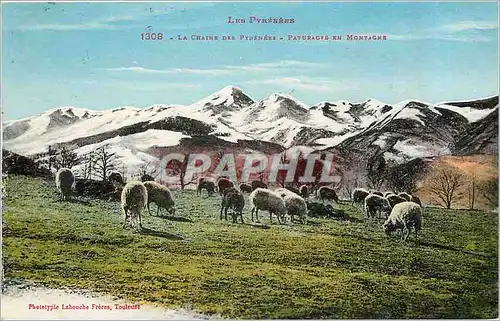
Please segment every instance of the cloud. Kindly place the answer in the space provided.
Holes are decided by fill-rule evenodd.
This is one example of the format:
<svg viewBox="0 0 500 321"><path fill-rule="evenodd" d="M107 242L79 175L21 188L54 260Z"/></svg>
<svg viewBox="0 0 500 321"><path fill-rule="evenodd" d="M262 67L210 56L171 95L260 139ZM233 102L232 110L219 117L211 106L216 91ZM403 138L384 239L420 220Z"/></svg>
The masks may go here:
<svg viewBox="0 0 500 321"><path fill-rule="evenodd" d="M182 89L194 89L202 87L198 84L188 83L162 83L164 82L157 83L145 82L147 83L141 82L136 82L130 81L132 82L122 81L115 81L113 82L103 83L101 86L111 88L118 88L123 90L132 91L149 91L147 92L156 91L160 91L168 89L175 89L173 90Z"/></svg>
<svg viewBox="0 0 500 321"><path fill-rule="evenodd" d="M285 87L289 89L301 89L309 91L320 92L332 92L345 90L351 89L355 86L346 82L335 81L318 79L306 77L297 78L295 77L282 77L280 78L275 78L260 80L248 81L245 83L252 84L260 84L277 86L281 87Z"/></svg>
<svg viewBox="0 0 500 321"><path fill-rule="evenodd" d="M41 31L45 30L60 31L85 30L100 29L115 30L135 27L130 22L138 21L146 18L150 18L163 15L170 13L173 9L169 8L165 10L156 9L151 11L146 9L120 15L99 17L82 23L66 24L56 24L52 23L46 24L36 24L32 25L26 24L19 25L13 28L14 30L29 31ZM119 24L123 22L128 22L130 23Z"/></svg>
<svg viewBox="0 0 500 321"><path fill-rule="evenodd" d="M462 21L457 23L444 25L442 28L451 32L459 32L473 30L494 30L498 29L498 22L494 21Z"/></svg>
<svg viewBox="0 0 500 321"><path fill-rule="evenodd" d="M208 74L215 75L226 74L230 74L231 72L230 70L220 69L199 69L181 68L159 69L151 69L140 67L121 67L117 68L106 68L106 70L111 71L115 71L122 72L120 71L148 74Z"/></svg>
<svg viewBox="0 0 500 321"><path fill-rule="evenodd" d="M423 30L419 33L407 34L398 34L388 35L388 40L399 40L403 41L422 40L442 40L447 41L470 42L484 42L493 41L496 39L481 32L481 31L496 30L498 29L498 22L474 21L462 21L455 23L442 25L434 28Z"/></svg>
<svg viewBox="0 0 500 321"><path fill-rule="evenodd" d="M288 60L283 60L281 61L243 65L239 66L233 65L223 66L219 68L211 69L174 68L164 69L150 69L136 66L112 68L105 68L109 71L122 72L131 72L148 74L195 74L218 75L226 75L233 74L240 71L251 72L274 72L278 69L288 69L292 68L295 70L303 68L304 69L322 66L320 63L300 61Z"/></svg>

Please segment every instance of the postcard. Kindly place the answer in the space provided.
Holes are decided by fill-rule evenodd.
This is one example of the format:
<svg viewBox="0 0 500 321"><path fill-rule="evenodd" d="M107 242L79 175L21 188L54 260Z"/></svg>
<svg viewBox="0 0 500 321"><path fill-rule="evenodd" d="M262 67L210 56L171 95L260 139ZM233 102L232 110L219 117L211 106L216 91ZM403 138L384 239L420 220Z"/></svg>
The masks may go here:
<svg viewBox="0 0 500 321"><path fill-rule="evenodd" d="M1 316L2 320L115 319L487 319L498 318L498 109L499 101L498 2L180 2L24 2L2 1L2 295Z"/></svg>

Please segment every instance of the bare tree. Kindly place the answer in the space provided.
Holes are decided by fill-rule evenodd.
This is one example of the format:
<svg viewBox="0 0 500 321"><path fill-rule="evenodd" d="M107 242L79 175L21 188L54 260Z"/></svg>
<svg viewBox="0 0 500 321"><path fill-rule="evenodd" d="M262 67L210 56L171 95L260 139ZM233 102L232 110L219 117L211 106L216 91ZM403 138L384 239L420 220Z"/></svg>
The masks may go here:
<svg viewBox="0 0 500 321"><path fill-rule="evenodd" d="M86 179L92 179L92 169L95 167L94 162L95 164L95 159L94 152L92 151L83 156L82 161L84 166L83 169L83 177Z"/></svg>
<svg viewBox="0 0 500 321"><path fill-rule="evenodd" d="M65 168L71 168L77 165L81 162L81 160L75 152L71 149L68 147L64 146L59 150L57 151L55 156L53 160L54 160L54 166L56 169Z"/></svg>
<svg viewBox="0 0 500 321"><path fill-rule="evenodd" d="M186 181L185 177L187 172L189 158L186 154L182 162L176 159L170 160L168 164L166 164L166 169L165 169L169 175L170 176L179 176L179 182L181 186L181 189L183 189L187 186L196 182L197 182L197 178L195 174L192 176L190 181Z"/></svg>
<svg viewBox="0 0 500 321"><path fill-rule="evenodd" d="M279 170L276 176L276 180L278 184L282 187L285 187L287 172L286 170ZM287 163L288 159L286 153L286 151L285 151L281 154L280 159L281 164L283 164Z"/></svg>
<svg viewBox="0 0 500 321"><path fill-rule="evenodd" d="M159 169L158 162L153 161L149 161L141 164L138 169L137 172L136 176L140 178L140 177L144 177L146 176L156 178L159 174Z"/></svg>
<svg viewBox="0 0 500 321"><path fill-rule="evenodd" d="M482 196L487 200L490 205L497 207L498 205L498 178L492 178L484 181L478 186Z"/></svg>
<svg viewBox="0 0 500 321"><path fill-rule="evenodd" d="M468 175L467 176L467 182L468 182L467 186L467 190L468 194L467 193L468 199L468 203L469 209L473 210L474 208L477 195L478 181L478 174L473 172Z"/></svg>
<svg viewBox="0 0 500 321"><path fill-rule="evenodd" d="M94 168L96 172L97 177L99 177L102 181L106 181L111 171L115 170L116 166L115 155L117 153L112 153L109 148L109 145L105 145L95 150L94 155Z"/></svg>
<svg viewBox="0 0 500 321"><path fill-rule="evenodd" d="M451 209L453 201L455 201L458 195L457 189L464 184L464 175L461 170L454 166L443 162L439 162L432 166L432 170L429 185L430 190L447 209Z"/></svg>

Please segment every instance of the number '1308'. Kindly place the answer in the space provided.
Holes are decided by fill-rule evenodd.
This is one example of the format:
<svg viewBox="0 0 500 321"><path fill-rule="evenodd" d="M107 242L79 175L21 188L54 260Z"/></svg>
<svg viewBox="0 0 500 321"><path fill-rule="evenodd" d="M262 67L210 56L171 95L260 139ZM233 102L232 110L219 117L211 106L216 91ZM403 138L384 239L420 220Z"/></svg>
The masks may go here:
<svg viewBox="0 0 500 321"><path fill-rule="evenodd" d="M141 40L163 40L163 33L141 33Z"/></svg>

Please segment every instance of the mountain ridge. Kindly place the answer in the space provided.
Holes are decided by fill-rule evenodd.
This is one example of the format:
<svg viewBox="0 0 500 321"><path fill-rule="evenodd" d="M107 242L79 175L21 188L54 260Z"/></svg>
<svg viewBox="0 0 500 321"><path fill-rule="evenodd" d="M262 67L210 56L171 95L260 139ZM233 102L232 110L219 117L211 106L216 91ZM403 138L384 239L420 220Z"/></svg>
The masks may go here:
<svg viewBox="0 0 500 321"><path fill-rule="evenodd" d="M492 144L496 141L497 118L491 115L498 110L498 96L469 101L470 106L465 102L447 102L436 104L429 104L413 99L390 105L372 98L356 103L345 101L324 101L308 106L289 94L276 93L257 101L253 99L236 86L226 86L220 90L190 105L170 105L158 104L140 108L125 106L107 110L93 110L68 106L50 109L37 115L17 120L6 121L3 128L4 148L26 155L42 153L51 145L64 144L75 145L77 152L83 153L108 142L127 142L127 146L122 146L123 158L130 157L131 151L145 153L153 147L179 146L181 140L190 147L203 141L199 137L215 136L219 139L205 139L219 146L207 146L215 149L253 140L278 144L286 148L297 146L308 146L318 150L356 150L364 152L379 148L387 158L403 161L416 157L443 154L478 152L490 153L495 151ZM232 143L227 145L223 141Z"/></svg>

